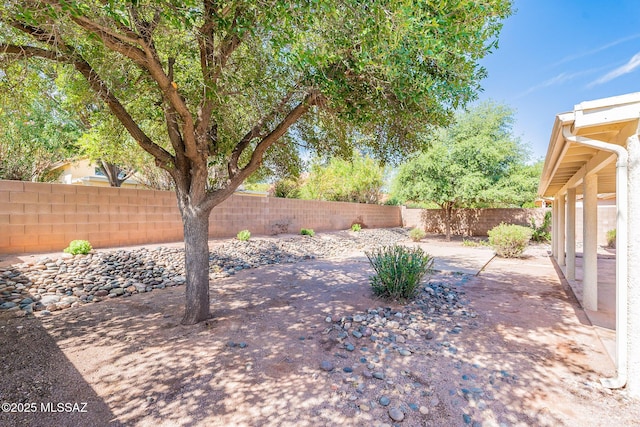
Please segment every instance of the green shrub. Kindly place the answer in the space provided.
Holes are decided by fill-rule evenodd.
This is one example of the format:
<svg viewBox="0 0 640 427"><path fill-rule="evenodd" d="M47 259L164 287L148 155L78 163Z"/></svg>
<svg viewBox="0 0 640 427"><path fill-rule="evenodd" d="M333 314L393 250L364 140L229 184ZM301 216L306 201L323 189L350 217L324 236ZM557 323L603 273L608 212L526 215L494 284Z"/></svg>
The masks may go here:
<svg viewBox="0 0 640 427"><path fill-rule="evenodd" d="M536 226L534 218L531 218L530 221L532 232L531 240L537 242L547 242L551 240L550 228L551 226L551 211L547 211L544 217L543 222L540 227Z"/></svg>
<svg viewBox="0 0 640 427"><path fill-rule="evenodd" d="M302 228L300 232L301 235L307 235L311 237L312 237L316 234L315 233L313 229L308 229Z"/></svg>
<svg viewBox="0 0 640 427"><path fill-rule="evenodd" d="M497 255L506 258L519 257L523 252L531 238L533 230L531 228L522 226L501 223L501 224L488 231L489 241L490 244L495 251Z"/></svg>
<svg viewBox="0 0 640 427"><path fill-rule="evenodd" d="M417 242L423 239L426 235L425 231L420 228L416 227L409 231L409 236L413 241Z"/></svg>
<svg viewBox="0 0 640 427"><path fill-rule="evenodd" d="M362 227L360 224L356 223L355 223L351 226L351 230L355 232L357 232L361 231Z"/></svg>
<svg viewBox="0 0 640 427"><path fill-rule="evenodd" d="M375 295L395 300L402 299L408 299L414 297L418 289L420 281L431 269L434 259L420 248L409 248L397 245L395 246L381 247L365 253L375 271L375 275L370 277L370 283Z"/></svg>
<svg viewBox="0 0 640 427"><path fill-rule="evenodd" d="M237 233L237 239L241 241L247 241L250 239L251 235L252 234L248 231L250 230L242 230Z"/></svg>
<svg viewBox="0 0 640 427"><path fill-rule="evenodd" d="M474 247L489 246L489 242L485 240L479 240L463 239L462 244L465 247Z"/></svg>
<svg viewBox="0 0 640 427"><path fill-rule="evenodd" d="M607 231L606 235L607 243L607 247L611 248L615 248L616 246L616 240L617 234L616 229L612 229L612 230Z"/></svg>
<svg viewBox="0 0 640 427"><path fill-rule="evenodd" d="M74 240L70 242L68 247L63 250L65 252L73 255L80 254L88 254L93 249L89 241L85 240Z"/></svg>

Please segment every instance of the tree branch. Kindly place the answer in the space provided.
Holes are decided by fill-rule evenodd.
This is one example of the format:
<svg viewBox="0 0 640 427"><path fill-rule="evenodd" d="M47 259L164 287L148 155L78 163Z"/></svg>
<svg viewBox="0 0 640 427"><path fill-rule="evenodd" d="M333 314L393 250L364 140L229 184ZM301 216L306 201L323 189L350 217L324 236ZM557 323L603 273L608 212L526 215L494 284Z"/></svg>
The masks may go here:
<svg viewBox="0 0 640 427"><path fill-rule="evenodd" d="M230 57L243 40L235 34L238 23L238 19L244 10L240 7L236 10L231 26L227 31L227 34L220 43L217 55L215 44L215 30L218 28L212 18L216 11L216 6L214 2L209 1L205 1L205 21L199 30L199 34L198 41L200 53L200 64L204 82L204 92L202 102L199 108L198 117L196 124L196 131L198 135L204 135L209 131L212 112L214 107L214 103L209 92L216 86L218 80ZM229 13L228 9L225 13Z"/></svg>
<svg viewBox="0 0 640 427"><path fill-rule="evenodd" d="M141 36L137 39L142 49L135 47L128 43L124 42L114 35L112 31L86 18L80 19L71 17L75 23L86 30L93 32L100 38L106 47L125 56L147 71L153 80L157 83L163 94L163 97L180 116L184 124L183 139L185 155L192 160L197 161L202 155L203 150L198 148L195 136L195 127L193 117L186 104L178 92L176 83L165 73L158 55L151 41L145 42Z"/></svg>
<svg viewBox="0 0 640 427"><path fill-rule="evenodd" d="M304 114L308 112L311 106L319 104L322 100L322 96L318 91L314 91L307 95L304 100L291 110L287 115L270 133L263 137L254 150L248 164L234 174L229 176L229 184L223 188L208 193L203 203L203 208L206 209L214 206L224 200L236 190L242 182L258 169L261 163L267 149L281 138L293 124L297 122Z"/></svg>
<svg viewBox="0 0 640 427"><path fill-rule="evenodd" d="M287 104L295 93L295 89L286 95L272 111L261 118L251 130L241 139L232 152L228 165L229 178L232 178L238 171L238 161L245 149L248 147L252 140L260 136L260 133L267 122L273 119L278 114L282 112Z"/></svg>
<svg viewBox="0 0 640 427"><path fill-rule="evenodd" d="M55 51L28 46L0 45L3 52L25 57L40 57L70 64L85 77L91 88L101 100L105 102L113 113L143 149L155 157L157 164L167 170L173 169L169 166L174 164L173 156L151 140L131 117L128 112L86 60L72 47L60 40L56 35L36 27L13 21L10 25L21 31L52 47Z"/></svg>

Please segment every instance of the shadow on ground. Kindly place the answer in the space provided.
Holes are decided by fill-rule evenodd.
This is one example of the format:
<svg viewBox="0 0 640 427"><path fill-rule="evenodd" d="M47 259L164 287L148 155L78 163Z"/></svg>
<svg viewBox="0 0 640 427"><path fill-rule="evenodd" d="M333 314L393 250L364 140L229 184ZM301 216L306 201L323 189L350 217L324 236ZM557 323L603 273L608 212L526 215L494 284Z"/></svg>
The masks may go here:
<svg viewBox="0 0 640 427"><path fill-rule="evenodd" d="M535 257L517 261L493 260L478 278L460 275L443 276L463 298L465 311L474 316L431 313L429 305L391 305L391 309L415 318L415 339L404 328L379 327L379 342L348 336L355 345L354 352L345 351L343 342L332 338L325 317L339 318L390 304L372 298L368 284L369 266L361 257L343 260L315 261L245 270L229 278L211 281L213 320L190 327L180 325L184 289L171 288L85 306L40 319L2 321L3 357L19 357L27 350L31 356L18 371L3 372L2 395L4 400L21 399L20 389L5 386L39 377L52 384L40 398L61 401L83 395L93 404L90 419L50 418L49 414L32 414L23 425L106 425L113 420L126 425L155 426L191 426L262 425L266 426L375 425L380 422L392 423L386 407L368 404L384 395L405 412L404 426L480 425L624 425L639 419L640 410L621 395L600 388L596 379L613 374L611 365L589 326L581 322L581 312L564 291L548 258ZM378 357L375 368L386 373L386 381L364 377L365 365ZM412 355L403 358L394 347L398 335L405 336ZM318 368L327 359L337 367L329 373ZM2 414L1 422L14 422L13 414ZM20 338L17 327L30 331L26 339ZM424 338L428 330L435 332L432 340ZM349 367L354 371L346 374L341 368Z"/></svg>

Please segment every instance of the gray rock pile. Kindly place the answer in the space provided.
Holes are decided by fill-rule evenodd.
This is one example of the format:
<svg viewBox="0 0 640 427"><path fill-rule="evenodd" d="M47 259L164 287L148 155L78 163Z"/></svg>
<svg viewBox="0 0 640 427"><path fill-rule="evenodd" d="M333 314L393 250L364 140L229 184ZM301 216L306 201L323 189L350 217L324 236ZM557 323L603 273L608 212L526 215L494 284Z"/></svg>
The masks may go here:
<svg viewBox="0 0 640 427"><path fill-rule="evenodd" d="M0 269L0 311L14 311L26 314L41 310L54 311L104 299L130 295L184 284L184 249L162 247L154 249L118 250L71 257L65 254L58 257L42 257L34 262L18 264ZM390 245L406 239L406 229L396 228L363 230L357 233L347 232L331 233L314 237L300 236L277 239L265 239L255 238L245 242L230 240L210 251L210 278L226 277L238 271L263 265L298 262L309 259L331 257L354 251L381 245Z"/></svg>
<svg viewBox="0 0 640 427"><path fill-rule="evenodd" d="M326 358L320 362L319 371L333 382L333 387L340 400L338 405L347 405L357 411L370 413L375 418L394 423L409 419L410 425L416 425L423 416L439 411L442 404L436 393L431 370L418 367L427 359L445 356L450 361L452 378L449 398L452 404L467 409L464 403L484 405L493 400L492 385L485 386L477 381L480 377L481 371L478 366L456 360L459 355L457 346L458 337L474 327L476 314L468 308L462 285L471 278L463 275L438 273L426 284L417 299L401 308L377 307L343 316L329 315L325 317L325 326L320 343L327 352Z"/></svg>

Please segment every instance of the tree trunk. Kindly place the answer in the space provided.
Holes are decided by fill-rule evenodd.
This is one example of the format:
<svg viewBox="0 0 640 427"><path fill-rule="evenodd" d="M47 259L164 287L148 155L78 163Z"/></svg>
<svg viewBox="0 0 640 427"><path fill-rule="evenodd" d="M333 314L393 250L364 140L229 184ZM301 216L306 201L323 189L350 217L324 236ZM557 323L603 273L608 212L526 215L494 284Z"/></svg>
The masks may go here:
<svg viewBox="0 0 640 427"><path fill-rule="evenodd" d="M184 318L180 322L184 325L191 325L210 318L209 270L209 252L208 241L209 219L210 210L203 210L187 207L182 211L184 233L185 249L186 298Z"/></svg>
<svg viewBox="0 0 640 427"><path fill-rule="evenodd" d="M452 207L451 205L447 205L445 209L446 211L445 225L445 229L446 241L450 241L451 239L451 225Z"/></svg>
<svg viewBox="0 0 640 427"><path fill-rule="evenodd" d="M117 166L107 162L103 160L100 160L100 167L107 178L110 186L113 187L121 187L123 180L120 180L119 177L120 170Z"/></svg>

